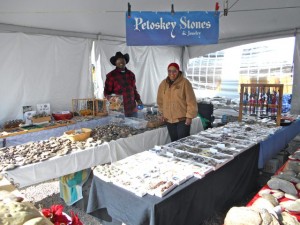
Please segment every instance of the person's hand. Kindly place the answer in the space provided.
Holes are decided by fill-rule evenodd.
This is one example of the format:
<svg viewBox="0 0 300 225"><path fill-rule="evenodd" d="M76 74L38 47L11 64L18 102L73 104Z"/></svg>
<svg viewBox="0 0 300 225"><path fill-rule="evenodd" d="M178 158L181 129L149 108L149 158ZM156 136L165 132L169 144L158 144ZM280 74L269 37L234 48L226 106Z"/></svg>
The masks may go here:
<svg viewBox="0 0 300 225"><path fill-rule="evenodd" d="M186 118L185 125L191 125L192 123L192 119L190 118Z"/></svg>
<svg viewBox="0 0 300 225"><path fill-rule="evenodd" d="M137 104L139 105L143 105L142 101L141 100L137 100Z"/></svg>
<svg viewBox="0 0 300 225"><path fill-rule="evenodd" d="M158 121L163 122L165 121L165 118L161 115L157 115Z"/></svg>

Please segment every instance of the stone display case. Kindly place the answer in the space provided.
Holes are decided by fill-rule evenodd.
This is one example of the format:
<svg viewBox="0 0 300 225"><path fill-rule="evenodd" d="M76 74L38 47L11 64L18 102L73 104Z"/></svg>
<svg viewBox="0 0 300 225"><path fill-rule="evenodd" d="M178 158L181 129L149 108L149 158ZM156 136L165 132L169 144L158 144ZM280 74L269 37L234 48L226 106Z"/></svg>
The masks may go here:
<svg viewBox="0 0 300 225"><path fill-rule="evenodd" d="M282 103L283 90L284 84L240 84L240 93L239 114L238 121L242 121L243 115L247 115L254 116L262 118L270 117L276 119L276 123L279 127L281 121Z"/></svg>

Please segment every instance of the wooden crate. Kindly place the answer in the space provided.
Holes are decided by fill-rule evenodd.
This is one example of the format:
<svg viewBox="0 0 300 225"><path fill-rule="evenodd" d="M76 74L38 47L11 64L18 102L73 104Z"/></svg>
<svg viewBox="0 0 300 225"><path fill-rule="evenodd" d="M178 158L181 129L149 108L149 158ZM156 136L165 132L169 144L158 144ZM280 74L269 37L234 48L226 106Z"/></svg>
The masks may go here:
<svg viewBox="0 0 300 225"><path fill-rule="evenodd" d="M85 128L81 128L80 131L80 133L76 133L76 130L71 130L67 131L64 133L65 137L74 142L77 141L84 141L90 137L92 130L93 129Z"/></svg>
<svg viewBox="0 0 300 225"><path fill-rule="evenodd" d="M50 122L51 120L51 116L45 116L43 117L38 117L36 118L32 117L32 123L37 123Z"/></svg>
<svg viewBox="0 0 300 225"><path fill-rule="evenodd" d="M108 114L106 106L107 100L105 99L94 99L95 103L94 102L95 107L94 112L95 110L95 115L98 116L102 117L103 116L107 116Z"/></svg>
<svg viewBox="0 0 300 225"><path fill-rule="evenodd" d="M80 116L107 116L108 114L106 107L106 99L86 98L82 99L73 99L72 102L73 113L77 113Z"/></svg>
<svg viewBox="0 0 300 225"><path fill-rule="evenodd" d="M276 123L279 127L280 125L282 108L283 84L240 84L240 95L239 116L238 121L242 121L243 114L246 115L254 115L259 117L264 116L270 116L276 117Z"/></svg>
<svg viewBox="0 0 300 225"><path fill-rule="evenodd" d="M79 115L80 116L95 116L94 109L95 109L94 100L93 98L85 98L81 99L72 99L72 107L73 113L75 113Z"/></svg>

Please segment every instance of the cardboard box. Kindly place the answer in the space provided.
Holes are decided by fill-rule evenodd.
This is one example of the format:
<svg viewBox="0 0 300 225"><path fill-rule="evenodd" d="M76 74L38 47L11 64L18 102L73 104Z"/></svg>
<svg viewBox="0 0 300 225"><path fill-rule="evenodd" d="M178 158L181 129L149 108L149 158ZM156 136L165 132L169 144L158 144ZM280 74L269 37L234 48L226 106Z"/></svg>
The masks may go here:
<svg viewBox="0 0 300 225"><path fill-rule="evenodd" d="M288 157L288 154L284 152L279 152L275 157L275 159L278 159L279 163L279 168L283 166L283 164L287 161Z"/></svg>
<svg viewBox="0 0 300 225"><path fill-rule="evenodd" d="M263 171L267 173L271 173L274 174L279 168L279 160L277 159L272 159L268 160L264 166Z"/></svg>

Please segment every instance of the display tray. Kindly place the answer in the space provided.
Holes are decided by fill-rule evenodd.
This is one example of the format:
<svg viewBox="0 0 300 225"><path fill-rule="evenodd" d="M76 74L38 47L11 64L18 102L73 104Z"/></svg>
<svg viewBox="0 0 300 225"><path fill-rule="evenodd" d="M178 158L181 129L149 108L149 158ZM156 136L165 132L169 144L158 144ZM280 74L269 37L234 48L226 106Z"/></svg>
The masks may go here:
<svg viewBox="0 0 300 225"><path fill-rule="evenodd" d="M134 179L136 178L132 178L129 176L123 175L119 177L115 177L112 181L112 183L126 190L131 192L140 197L142 197L147 194L147 192L143 186L143 185L140 180Z"/></svg>
<svg viewBox="0 0 300 225"><path fill-rule="evenodd" d="M85 141L88 137L89 139L92 130L88 128L82 128L78 130L78 133L77 130L73 130L67 131L64 133L64 136L72 141Z"/></svg>
<svg viewBox="0 0 300 225"><path fill-rule="evenodd" d="M154 128L162 126L166 124L164 121L148 121L147 126L149 128Z"/></svg>
<svg viewBox="0 0 300 225"><path fill-rule="evenodd" d="M169 157L173 157L177 159L188 163L192 163L198 166L208 166L212 168L213 170L217 170L219 168L223 165L232 160L234 158L232 158L225 160L218 160L211 158L206 157L191 153L182 150L176 149L172 147L165 147L161 153L161 154L165 155ZM212 170L207 169L209 170L205 172L207 173L206 174Z"/></svg>
<svg viewBox="0 0 300 225"><path fill-rule="evenodd" d="M23 130L19 127L16 127L12 128L8 128L2 129L6 132L16 132L21 131Z"/></svg>
<svg viewBox="0 0 300 225"><path fill-rule="evenodd" d="M154 190L154 195L158 197L163 197L173 190L174 188L178 186L178 185L172 182L173 181L169 181L164 184L158 187L158 188Z"/></svg>
<svg viewBox="0 0 300 225"><path fill-rule="evenodd" d="M44 127L42 125L34 124L26 124L28 125L24 124L26 125L22 125L19 127L23 130L26 130L39 129Z"/></svg>
<svg viewBox="0 0 300 225"><path fill-rule="evenodd" d="M46 117L41 117L33 118L31 119L33 124L41 123L50 122L51 120L51 116L44 116Z"/></svg>

